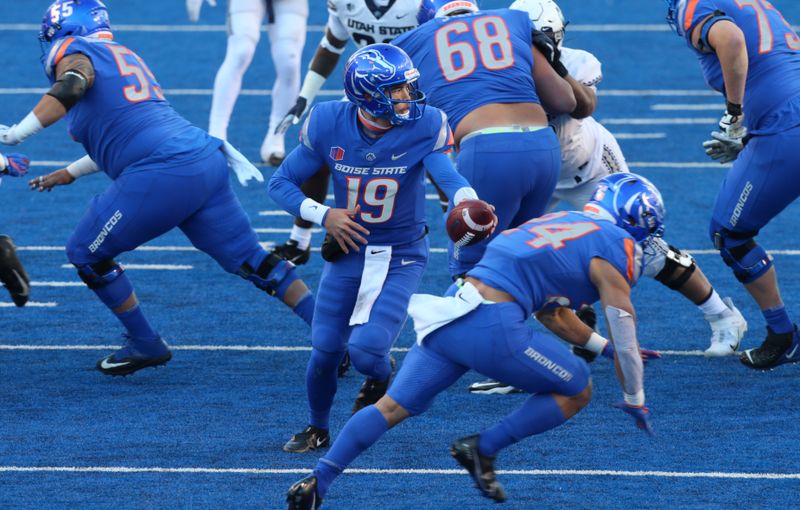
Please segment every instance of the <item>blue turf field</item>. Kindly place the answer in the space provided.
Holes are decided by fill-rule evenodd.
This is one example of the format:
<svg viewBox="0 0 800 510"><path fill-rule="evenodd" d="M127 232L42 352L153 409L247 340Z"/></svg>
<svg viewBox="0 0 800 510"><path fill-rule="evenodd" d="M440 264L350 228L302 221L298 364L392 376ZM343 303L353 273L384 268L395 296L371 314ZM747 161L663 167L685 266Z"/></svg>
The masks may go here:
<svg viewBox="0 0 800 510"><path fill-rule="evenodd" d="M178 233L169 234L122 258L151 321L174 347L174 358L167 367L113 380L94 371L94 362L119 341L120 326L66 264L63 245L92 195L106 186L105 176L95 175L49 194L28 193L24 181L6 178L0 191L0 231L13 235L34 282L32 307L7 308L7 295L0 298L0 438L0 508L282 508L286 488L314 465L318 455L288 455L279 450L285 439L305 425L304 376L309 330L279 303L222 270ZM623 414L608 407L620 395L611 365L603 360L593 364L595 396L590 406L565 426L502 451L497 463L510 498L503 508L797 508L800 491L798 365L766 373L749 372L734 358L708 360L696 354L707 346L709 331L696 308L657 284L646 280L634 291L643 345L668 352L647 368L648 400L655 414L656 438L644 437ZM711 248L706 232L710 207L725 170L706 159L700 145L721 115L722 100L706 91L695 62L682 41L667 31L661 0L561 0L570 21L566 44L593 51L605 65L598 116L617 135L633 170L648 176L662 189L668 209L667 234L672 244L691 250L722 296L731 295L751 324L743 345L753 347L763 340L763 318ZM479 431L523 401L524 396L469 396L464 387L481 377L472 373L444 394L426 415L401 425L353 464L354 470L330 489L325 509L401 509L490 508L446 451L456 437ZM144 57L178 111L206 128L212 80L225 51L224 8L204 8L200 27L187 24L181 0L107 0L118 40ZM47 84L39 65L38 22L47 2L28 0L0 1L1 123L14 123L29 111ZM229 133L232 142L255 159L267 124L272 74L265 36L245 81ZM800 210L795 204L764 229L760 241L773 252L790 313L800 314L800 257L795 220ZM37 163L30 175L44 174L83 154L60 123L21 146ZM283 242L290 218L277 215L264 186L236 189L264 243ZM422 291L438 293L447 286L445 243L437 203L429 201L433 252ZM334 436L344 423L361 379L352 373L341 382L332 422ZM323 0L311 0L310 30L303 63L309 62L326 18ZM789 21L800 24L800 2L774 0ZM298 272L315 287L321 266L318 254ZM412 340L408 326L397 343L399 359ZM326 86L330 99L339 96L341 86L334 78ZM290 131L289 146L294 146L297 130ZM485 0L484 7L502 6L500 2Z"/></svg>

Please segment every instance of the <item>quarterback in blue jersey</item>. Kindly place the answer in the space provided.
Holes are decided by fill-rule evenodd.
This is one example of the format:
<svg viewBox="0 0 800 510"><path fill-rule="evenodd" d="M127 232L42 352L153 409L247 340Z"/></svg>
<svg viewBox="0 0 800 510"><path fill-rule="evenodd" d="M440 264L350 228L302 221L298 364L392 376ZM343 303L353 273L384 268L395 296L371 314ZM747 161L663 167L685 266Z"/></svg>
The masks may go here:
<svg viewBox="0 0 800 510"><path fill-rule="evenodd" d="M289 264L262 249L247 217L229 183L229 165L244 184L249 177L264 178L234 147L199 130L178 114L165 99L156 80L139 55L113 40L106 7L99 0L57 0L46 10L39 39L50 47L42 62L52 87L22 121L10 127L0 125L0 142L15 145L65 116L71 136L83 146L88 155L65 168L29 181L32 189L42 191L73 182L77 177L103 170L113 182L108 189L95 197L66 244L67 255L82 280L116 316L127 330L124 347L97 362L97 369L108 375L126 375L145 367L164 364L172 357L168 346L147 321L122 266L113 259L178 226L197 248L209 254L227 271L243 277L270 294L281 299L310 324L314 298Z"/></svg>
<svg viewBox="0 0 800 510"><path fill-rule="evenodd" d="M336 388L337 367L347 350L353 367L367 376L354 406L354 412L377 401L386 392L394 365L388 353L406 318L408 300L419 284L427 262L428 244L425 217L425 169L455 202L478 197L465 179L456 172L447 155L452 146L452 135L444 112L424 104L424 95L416 87L419 73L403 50L387 44L368 45L354 53L346 63L344 88L349 102L322 102L311 110L301 130L301 144L290 153L268 183L271 197L291 214L324 226L328 232L322 250L326 262L320 282L312 326L312 351L306 374L309 408L309 425L284 445L285 452L303 452L329 445L329 416ZM299 186L325 164L331 169L336 207L328 207L303 194Z"/></svg>
<svg viewBox="0 0 800 510"><path fill-rule="evenodd" d="M27 303L30 291L30 282L24 267L18 258L13 240L8 235L0 235L0 283L6 287L15 305L21 307ZM14 177L19 177L25 175L29 169L30 161L28 157L23 154L16 153L0 154L0 182L2 182L2 175L8 175Z"/></svg>
<svg viewBox="0 0 800 510"><path fill-rule="evenodd" d="M709 234L723 259L759 306L767 324L767 336L760 347L743 351L740 361L750 368L769 369L784 363L800 362L800 334L787 313L778 288L776 272L770 255L754 240L761 228L800 195L800 181L796 178L800 167L800 156L796 149L800 141L800 38L771 2L764 0L666 0L668 5L668 21L686 41L699 60L706 82L726 98L726 110L719 124L720 131L711 132L712 139L704 143L707 155L723 163L733 162L733 167L723 181L714 206Z"/></svg>
<svg viewBox="0 0 800 510"><path fill-rule="evenodd" d="M539 50L533 48L531 22L525 13L505 9L480 11L473 0L448 1L424 0L418 16L421 26L396 38L391 42L406 51L420 70L420 87L428 97L428 104L444 110L454 132L458 170L485 200L495 205L498 218L498 231L518 225L543 213L557 182L560 168L559 142L555 134L548 126L546 110L553 115L572 112L577 104L569 83L556 73ZM479 260L490 238L467 247L451 247L450 271L453 276L466 272Z"/></svg>
<svg viewBox="0 0 800 510"><path fill-rule="evenodd" d="M638 243L661 231L664 212L661 196L650 182L634 174L619 174L602 180L586 212L554 212L501 233L490 243L480 262L468 273L462 285L453 285L444 297L414 294L408 306L418 340L409 352L387 394L374 405L362 409L349 420L328 453L317 464L312 475L293 484L287 496L289 510L318 509L332 482L358 455L377 441L386 431L408 417L419 415L430 407L436 395L448 388L470 369L517 386L531 393L522 406L482 433L456 440L449 451L469 472L483 496L499 502L507 498L495 475L495 455L502 449L529 436L545 432L565 422L587 405L591 397L591 383L588 365L550 335L534 331L525 322L532 313L553 332L572 342L598 341L598 336L569 310L600 300L616 347L615 361L625 400L615 405L634 417L638 427L652 433L651 415L645 403L642 359L639 354L634 310L629 294L639 275L637 259L642 253Z"/></svg>

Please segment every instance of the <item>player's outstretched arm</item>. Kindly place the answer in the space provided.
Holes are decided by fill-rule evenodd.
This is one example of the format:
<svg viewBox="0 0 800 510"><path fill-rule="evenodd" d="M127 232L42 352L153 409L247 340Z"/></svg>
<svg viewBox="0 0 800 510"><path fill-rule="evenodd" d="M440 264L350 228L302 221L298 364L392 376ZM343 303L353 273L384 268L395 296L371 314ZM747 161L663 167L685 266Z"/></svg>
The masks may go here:
<svg viewBox="0 0 800 510"><path fill-rule="evenodd" d="M570 85L566 80L559 76L542 52L534 46L532 49L534 58L533 77L537 93L545 110L552 116L563 114L568 114L574 111L577 105L576 98Z"/></svg>
<svg viewBox="0 0 800 510"><path fill-rule="evenodd" d="M327 28L315 53L301 87L300 93L295 105L290 109L275 129L275 134L284 134L290 126L298 123L309 107L336 66L348 41L339 39L332 34L330 28Z"/></svg>

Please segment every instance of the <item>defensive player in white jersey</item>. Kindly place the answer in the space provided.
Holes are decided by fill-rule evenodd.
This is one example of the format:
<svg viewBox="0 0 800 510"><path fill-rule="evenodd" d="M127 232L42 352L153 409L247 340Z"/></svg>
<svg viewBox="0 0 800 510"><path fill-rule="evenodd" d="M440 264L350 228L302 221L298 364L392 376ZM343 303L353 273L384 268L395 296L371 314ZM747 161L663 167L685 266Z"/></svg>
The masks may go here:
<svg viewBox="0 0 800 510"><path fill-rule="evenodd" d="M562 199L576 210L582 210L593 194L599 181L610 174L630 171L615 136L590 115L579 120L565 113L550 119L561 143L562 161L560 177L548 209L552 210ZM712 332L710 347L704 352L708 356L721 356L734 354L747 327L746 322L729 298L721 299L690 255L668 244L661 237L653 237L643 244L645 250L643 275L652 277L671 289L679 292L698 306L711 326ZM517 0L509 7L527 12L535 27L551 39L558 62L573 80L569 80L575 90L576 99L585 98L583 108L592 112L596 106L597 85L603 78L601 64L595 56L586 51L563 46L565 22L562 12L554 0Z"/></svg>
<svg viewBox="0 0 800 510"><path fill-rule="evenodd" d="M310 64L295 105L288 112L274 133L282 136L292 124L296 124L307 111L327 79L332 74L350 39L359 48L375 43L388 43L395 37L416 27L417 23L416 16L419 6L419 0L328 0L327 5L329 15L324 35ZM310 257L311 223L296 217L289 241L275 249L274 253L298 265L306 263ZM305 182L302 188L304 194L322 203L327 195L329 176L328 167L323 167L317 174Z"/></svg>
<svg viewBox="0 0 800 510"><path fill-rule="evenodd" d="M260 150L261 160L273 166L279 165L285 156L284 133L276 131L276 127L289 110L299 91L300 77L300 62L305 41L308 12L308 0L228 0L227 28L228 32L226 55L216 75L214 85L208 132L213 136L227 141L229 122L242 85L242 79L251 62L260 38L262 20L267 19L271 55L276 75L271 94L272 105L268 130ZM190 21L198 21L203 0L185 0ZM216 5L216 0L204 0L211 5Z"/></svg>

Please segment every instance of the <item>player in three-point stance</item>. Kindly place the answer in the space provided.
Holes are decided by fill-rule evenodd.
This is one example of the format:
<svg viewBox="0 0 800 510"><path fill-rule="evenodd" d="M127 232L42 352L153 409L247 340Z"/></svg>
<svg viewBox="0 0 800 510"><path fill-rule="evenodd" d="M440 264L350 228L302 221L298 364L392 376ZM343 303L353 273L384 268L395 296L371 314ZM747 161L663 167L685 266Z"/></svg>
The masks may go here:
<svg viewBox="0 0 800 510"><path fill-rule="evenodd" d="M301 130L301 143L288 156L270 181L270 196L292 214L325 227L328 232L322 250L326 262L320 282L312 326L312 351L306 374L309 409L308 427L293 436L283 447L286 452L301 452L329 446L329 416L337 384L337 367L347 351L354 367L367 377L353 408L354 412L377 401L386 392L394 366L388 353L406 318L409 297L418 287L428 259L428 244L425 216L425 169L455 202L477 196L466 180L455 171L447 154L452 146L452 135L444 112L424 104L425 96L417 88L419 73L404 51L387 43L364 46L350 57L345 67L344 88L349 101L322 102L311 110ZM328 207L303 194L300 185L315 174L322 164L330 167L334 185L335 207Z"/></svg>
<svg viewBox="0 0 800 510"><path fill-rule="evenodd" d="M444 297L414 294L408 307L418 337L387 393L376 404L362 409L347 422L329 452L318 462L312 474L290 486L287 497L289 510L318 509L334 479L391 427L430 408L434 398L471 369L496 379L503 380L532 393L520 407L481 433L455 440L450 453L468 470L483 496L499 502L507 498L495 475L495 455L505 447L562 424L587 405L591 397L589 366L549 334L537 332L525 324L532 313L553 331L573 342L603 341L569 309L600 300L616 350L615 360L625 400L615 405L633 417L637 426L652 434L652 417L645 403L643 368L637 339L635 313L629 294L638 277L636 258L642 255L639 243L662 230L664 210L659 192L648 181L634 174L616 174L601 181L585 212L555 212L497 234L476 266L468 272L462 285L454 284Z"/></svg>
<svg viewBox="0 0 800 510"><path fill-rule="evenodd" d="M763 0L665 0L668 6L668 20L699 60L706 82L714 89L724 94L727 108L719 123L720 131L711 132L712 139L703 144L709 157L724 163L733 162L733 167L722 182L713 210L709 234L720 255L760 308L767 325L767 336L759 347L743 351L739 358L744 365L758 369L770 369L784 363L800 362L800 334L787 313L779 290L772 258L755 239L760 229L800 195L800 156L796 149L800 141L800 37L770 1Z"/></svg>
<svg viewBox="0 0 800 510"><path fill-rule="evenodd" d="M126 329L124 347L97 362L97 369L108 375L126 375L145 367L164 364L172 358L168 346L146 319L123 267L113 259L178 226L196 247L212 256L226 271L236 274L284 302L309 324L315 302L305 283L297 277L291 264L263 250L229 182L229 168L233 169L243 184L252 178L264 180L259 171L231 146L189 123L168 104L155 78L139 55L113 40L107 9L100 0L57 0L45 12L39 39L50 47L42 61L52 87L22 121L10 127L0 125L0 142L14 146L65 116L71 136L82 145L88 154L65 168L29 181L32 190L49 191L55 186L71 184L79 177L102 170L113 181L107 189L95 197L66 244L67 256L84 282L113 313Z"/></svg>

